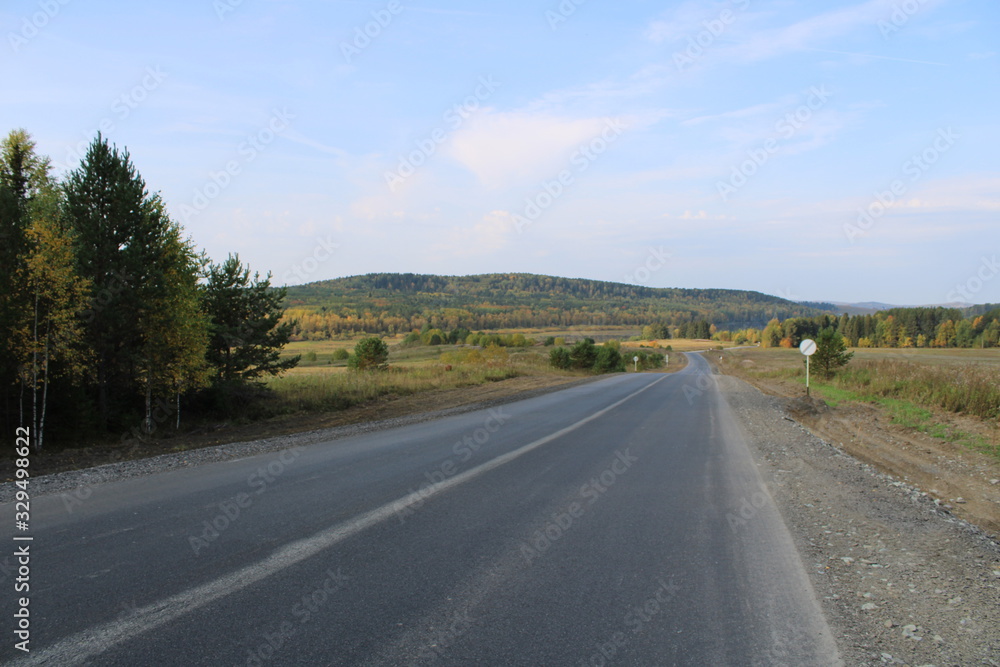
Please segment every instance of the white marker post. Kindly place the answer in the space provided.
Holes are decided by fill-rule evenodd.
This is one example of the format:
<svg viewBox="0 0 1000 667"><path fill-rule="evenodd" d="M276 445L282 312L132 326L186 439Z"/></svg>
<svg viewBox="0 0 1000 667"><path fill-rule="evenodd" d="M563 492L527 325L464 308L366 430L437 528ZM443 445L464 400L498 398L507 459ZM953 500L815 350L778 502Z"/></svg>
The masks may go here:
<svg viewBox="0 0 1000 667"><path fill-rule="evenodd" d="M817 351L817 345L813 339L804 339L800 344L799 348L802 354L806 356L806 366L807 370L806 377L807 398L810 396L810 369L809 358Z"/></svg>
<svg viewBox="0 0 1000 667"><path fill-rule="evenodd" d="M634 364L634 371L637 372L637 368L638 356L634 356L633 358Z"/></svg>

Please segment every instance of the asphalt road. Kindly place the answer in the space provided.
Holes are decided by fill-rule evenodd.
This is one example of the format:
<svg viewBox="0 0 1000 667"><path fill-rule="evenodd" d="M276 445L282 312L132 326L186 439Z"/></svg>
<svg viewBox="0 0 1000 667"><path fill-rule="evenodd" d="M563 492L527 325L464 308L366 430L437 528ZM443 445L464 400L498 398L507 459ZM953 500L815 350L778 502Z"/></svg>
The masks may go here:
<svg viewBox="0 0 1000 667"><path fill-rule="evenodd" d="M786 528L762 484L737 425L702 358L691 355L689 367L677 374L623 374L502 407L296 449L95 487L77 503L56 494L32 500L30 654L16 651L13 581L3 581L4 629L0 657L15 664L176 665L838 665L832 639ZM4 526L13 526L13 505L2 505Z"/></svg>

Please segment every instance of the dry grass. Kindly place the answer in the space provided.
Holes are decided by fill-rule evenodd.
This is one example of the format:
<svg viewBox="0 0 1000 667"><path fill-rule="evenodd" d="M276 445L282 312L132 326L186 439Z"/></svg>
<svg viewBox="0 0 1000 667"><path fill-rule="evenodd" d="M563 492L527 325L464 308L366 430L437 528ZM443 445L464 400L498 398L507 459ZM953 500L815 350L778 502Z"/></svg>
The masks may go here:
<svg viewBox="0 0 1000 667"><path fill-rule="evenodd" d="M514 377L520 373L513 364L502 367L461 367L448 371L442 366L367 372L320 373L305 375L291 375L273 380L267 384L276 394L275 414L279 414L294 411L315 411L336 410L373 401L386 396L403 396L425 391L471 386Z"/></svg>

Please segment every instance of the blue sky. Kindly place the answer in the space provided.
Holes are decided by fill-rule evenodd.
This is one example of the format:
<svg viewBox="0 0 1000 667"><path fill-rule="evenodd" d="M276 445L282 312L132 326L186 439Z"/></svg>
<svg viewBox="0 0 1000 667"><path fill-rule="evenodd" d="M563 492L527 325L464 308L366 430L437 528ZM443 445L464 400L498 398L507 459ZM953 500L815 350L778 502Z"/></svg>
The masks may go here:
<svg viewBox="0 0 1000 667"><path fill-rule="evenodd" d="M1000 5L993 0L937 0L664 2L579 0L524 2L307 2L234 0L164 3L39 0L5 3L2 12L0 130L25 127L61 172L77 166L83 149L101 127L113 143L128 148L140 172L199 247L218 260L235 251L253 267L289 284L369 272L471 273L531 272L660 286L752 289L795 299L902 303L1000 302L1000 130Z"/></svg>

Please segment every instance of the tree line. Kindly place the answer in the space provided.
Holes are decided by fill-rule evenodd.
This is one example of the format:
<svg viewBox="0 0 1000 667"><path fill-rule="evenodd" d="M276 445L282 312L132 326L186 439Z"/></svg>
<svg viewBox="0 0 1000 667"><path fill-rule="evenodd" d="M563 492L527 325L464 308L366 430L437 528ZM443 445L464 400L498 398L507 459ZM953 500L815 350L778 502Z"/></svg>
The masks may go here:
<svg viewBox="0 0 1000 667"><path fill-rule="evenodd" d="M494 329L587 326L642 326L654 320L674 328L703 322L715 324L719 329L762 328L770 319L819 315L823 310L752 291L737 290L652 288L618 283L527 274L488 274L473 276L444 276L417 274L368 274L289 287L286 303L286 321L293 322L294 339L308 340L347 337L363 332L391 335L429 328L448 331L463 328L473 331Z"/></svg>
<svg viewBox="0 0 1000 667"><path fill-rule="evenodd" d="M47 432L62 440L150 433L168 417L179 428L182 403L206 412L223 412L241 390L295 365L297 359L279 360L280 348L287 342L292 326L281 323L283 291L270 288L270 276L252 275L234 254L218 265L199 252L178 223L172 220L159 193L151 193L128 154L98 134L77 168L60 180L53 175L49 158L38 154L29 133L21 129L10 132L0 145L0 418L7 433L17 426L31 426L36 449L41 449Z"/></svg>
<svg viewBox="0 0 1000 667"><path fill-rule="evenodd" d="M985 308L979 308L976 314L953 308L894 308L873 314L852 316L845 314L839 317L824 316L813 318L790 318L783 321L772 319L758 336L763 347L795 347L804 338L815 338L823 328L832 328L844 337L851 347L910 348L988 348L1000 346L1000 307Z"/></svg>

